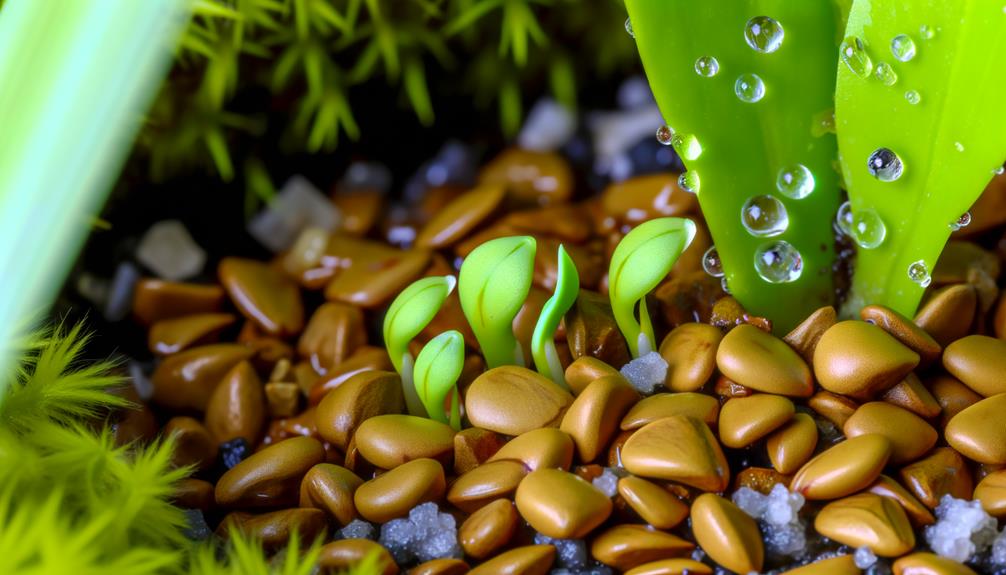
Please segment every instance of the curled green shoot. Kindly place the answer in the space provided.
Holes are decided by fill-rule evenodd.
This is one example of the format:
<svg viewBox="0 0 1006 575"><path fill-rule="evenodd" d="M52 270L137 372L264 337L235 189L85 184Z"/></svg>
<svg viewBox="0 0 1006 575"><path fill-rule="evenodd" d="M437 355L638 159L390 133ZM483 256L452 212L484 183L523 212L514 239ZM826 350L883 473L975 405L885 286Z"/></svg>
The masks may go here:
<svg viewBox="0 0 1006 575"><path fill-rule="evenodd" d="M520 345L513 333L512 322L524 303L531 286L536 245L534 238L529 236L513 236L494 239L484 243L471 252L463 262L459 275L459 293L462 309L481 347L488 368L511 364L524 365L525 361Z"/></svg>
<svg viewBox="0 0 1006 575"><path fill-rule="evenodd" d="M655 337L645 298L668 274L679 256L688 247L696 233L695 224L690 220L682 218L659 218L644 223L631 230L621 241L613 253L609 269L609 295L615 320L625 338L633 357L638 357L656 349ZM637 302L639 315L637 320L636 314Z"/></svg>
<svg viewBox="0 0 1006 575"><path fill-rule="evenodd" d="M575 264L561 244L558 249L558 270L556 286L553 294L545 303L534 330L531 345L533 358L538 371L558 384L568 389L564 376L564 372L556 350L554 339L556 330L562 318L574 303L579 292L579 278Z"/></svg>
<svg viewBox="0 0 1006 575"><path fill-rule="evenodd" d="M417 280L400 293L391 304L385 317L383 328L384 341L393 365L401 377L406 402L410 415L425 416L426 412L413 383L413 358L408 350L408 345L430 322L439 311L447 297L453 290L457 282L456 277L448 275L428 277Z"/></svg>
<svg viewBox="0 0 1006 575"><path fill-rule="evenodd" d="M457 330L450 330L437 336L425 345L416 359L414 371L415 388L430 418L443 423L448 423L456 430L460 430L460 397L456 387L456 383L463 369L465 353L463 336ZM444 411L448 394L452 394L451 401L450 416Z"/></svg>

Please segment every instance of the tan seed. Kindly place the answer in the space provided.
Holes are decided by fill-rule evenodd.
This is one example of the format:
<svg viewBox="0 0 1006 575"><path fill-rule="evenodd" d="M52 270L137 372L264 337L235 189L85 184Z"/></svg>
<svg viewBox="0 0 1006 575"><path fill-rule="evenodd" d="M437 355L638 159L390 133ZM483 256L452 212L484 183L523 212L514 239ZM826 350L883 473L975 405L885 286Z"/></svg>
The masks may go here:
<svg viewBox="0 0 1006 575"><path fill-rule="evenodd" d="M231 299L245 317L252 321L265 333L272 336L285 337L297 334L304 328L304 311L299 286L268 264L252 260L229 257L221 261L218 268L220 282L227 291Z"/></svg>
<svg viewBox="0 0 1006 575"><path fill-rule="evenodd" d="M360 425L369 418L388 413L400 413L405 407L400 377L395 373L384 371L364 371L353 376L325 395L317 407L316 418L319 435L342 450L346 450L350 440Z"/></svg>
<svg viewBox="0 0 1006 575"><path fill-rule="evenodd" d="M348 381L351 377L366 371L390 371L394 369L387 352L384 348L368 346L362 346L355 351L353 355L341 364L328 371L324 377L318 377L309 363L303 362L297 365L304 366L311 371L310 386L306 388L309 405L318 405L325 395Z"/></svg>
<svg viewBox="0 0 1006 575"><path fill-rule="evenodd" d="M390 469L408 461L423 458L436 459L446 466L452 466L454 430L448 425L423 417L398 414L386 414L372 417L362 422L355 433L356 448L368 461L380 468Z"/></svg>
<svg viewBox="0 0 1006 575"><path fill-rule="evenodd" d="M281 382L275 381L265 384L264 389L268 411L271 418L276 419L294 416L298 411L298 406L301 395L300 388L297 383L289 382Z"/></svg>
<svg viewBox="0 0 1006 575"><path fill-rule="evenodd" d="M763 392L796 397L809 397L813 392L813 383L810 370L802 358L783 341L749 324L742 324L731 330L721 341L716 354L717 366L724 376L743 386Z"/></svg>
<svg viewBox="0 0 1006 575"><path fill-rule="evenodd" d="M172 502L179 507L186 509L199 509L206 511L214 505L213 484L204 480L189 477L178 481L174 487L174 491L172 495Z"/></svg>
<svg viewBox="0 0 1006 575"><path fill-rule="evenodd" d="M519 366L502 366L490 370L482 374L469 386L465 400L467 414L472 424L502 434L516 436L531 430L543 427L556 427L573 399L571 395L550 380L534 371Z"/></svg>
<svg viewBox="0 0 1006 575"><path fill-rule="evenodd" d="M559 428L568 434L574 441L581 462L593 462L601 453L618 429L619 422L633 404L640 399L639 393L621 376L603 376L588 385L574 400L565 414Z"/></svg>
<svg viewBox="0 0 1006 575"><path fill-rule="evenodd" d="M319 372L324 373L348 359L356 349L366 344L367 340L363 314L359 307L343 303L329 302L320 306L311 317L297 344L298 354L309 361Z"/></svg>
<svg viewBox="0 0 1006 575"><path fill-rule="evenodd" d="M957 561L926 552L917 552L902 557L895 561L892 566L894 575L976 575L975 571Z"/></svg>
<svg viewBox="0 0 1006 575"><path fill-rule="evenodd" d="M825 559L797 568L785 571L783 575L861 575L862 571L858 568L852 555L841 555L841 556Z"/></svg>
<svg viewBox="0 0 1006 575"><path fill-rule="evenodd" d="M519 484L526 474L527 470L522 463L510 460L502 460L484 464L475 468L461 476L452 484L447 494L448 501L456 507L466 512L471 513L498 499L511 497Z"/></svg>
<svg viewBox="0 0 1006 575"><path fill-rule="evenodd" d="M624 430L634 430L659 419L673 415L688 416L701 420L711 427L717 425L720 409L720 405L716 398L708 395L692 392L682 392L680 393L660 393L644 398L633 406L621 421L620 427Z"/></svg>
<svg viewBox="0 0 1006 575"><path fill-rule="evenodd" d="M382 523L407 515L412 508L422 503L439 500L447 489L443 468L439 462L431 459L417 459L403 464L362 484L354 493L354 503L360 515L371 522Z"/></svg>
<svg viewBox="0 0 1006 575"><path fill-rule="evenodd" d="M969 284L957 284L942 288L934 293L926 303L920 309L915 318L915 323L933 337L940 345L945 347L954 341L963 337L968 334L974 319L978 301L976 289Z"/></svg>
<svg viewBox="0 0 1006 575"><path fill-rule="evenodd" d="M549 235L568 242L580 244L588 240L592 232L591 224L582 205L557 204L540 208L511 212L506 215L503 220L506 224L533 235Z"/></svg>
<svg viewBox="0 0 1006 575"><path fill-rule="evenodd" d="M459 476L484 463L497 453L504 444L504 440L500 435L490 431L475 427L471 427L462 430L454 435L454 473Z"/></svg>
<svg viewBox="0 0 1006 575"><path fill-rule="evenodd" d="M839 428L843 427L848 418L855 412L859 405L856 401L844 396L822 390L813 395L808 401L808 406L818 414L831 422Z"/></svg>
<svg viewBox="0 0 1006 575"><path fill-rule="evenodd" d="M716 357L719 344L723 337L722 330L709 324L697 323L687 323L674 328L664 339L658 351L668 364L668 368L665 385L669 390L679 392L689 392L699 390L712 376L716 368Z"/></svg>
<svg viewBox="0 0 1006 575"><path fill-rule="evenodd" d="M303 541L312 541L324 532L327 526L326 514L317 509L292 508L255 515L243 513L230 513L221 523L216 532L222 536L229 536L234 531L240 531L249 538L256 540L268 551L274 551L286 546L293 532L297 532Z"/></svg>
<svg viewBox="0 0 1006 575"><path fill-rule="evenodd" d="M515 548L500 554L493 558L477 566L470 571L468 575L546 575L555 561L556 549L553 545L531 545Z"/></svg>
<svg viewBox="0 0 1006 575"><path fill-rule="evenodd" d="M973 499L980 501L983 509L991 515L999 519L1006 517L1006 470L1000 470L991 473L982 479L974 489Z"/></svg>
<svg viewBox="0 0 1006 575"><path fill-rule="evenodd" d="M631 473L645 477L676 481L708 491L719 492L724 490L729 482L729 467L721 448L706 424L699 420L688 416L670 416L650 423L636 431L624 444L621 454L624 466Z"/></svg>
<svg viewBox="0 0 1006 575"><path fill-rule="evenodd" d="M204 285L167 281L150 278L145 278L137 282L134 292L132 309L135 317L144 325L150 325L160 320L195 314L218 312L222 308L225 297L225 291L218 285Z"/></svg>
<svg viewBox="0 0 1006 575"><path fill-rule="evenodd" d="M332 195L332 201L339 209L342 216L340 232L355 236L366 235L378 220L384 205L384 195L377 190L366 189L358 191L350 191L342 189Z"/></svg>
<svg viewBox="0 0 1006 575"><path fill-rule="evenodd" d="M695 195L684 191L677 185L678 175L671 173L660 173L632 177L623 181L612 183L605 188L601 196L601 204L605 213L627 223L636 224L659 217L678 216L695 211L696 205Z"/></svg>
<svg viewBox="0 0 1006 575"><path fill-rule="evenodd" d="M925 505L934 510L942 497L947 494L960 499L969 499L973 491L973 482L971 474L962 456L951 448L941 447L935 449L927 456L902 468L899 473L902 484Z"/></svg>
<svg viewBox="0 0 1006 575"><path fill-rule="evenodd" d="M357 517L352 497L357 489L364 481L351 471L343 467L328 463L322 463L312 467L304 477L300 486L300 507L312 507L321 509L337 520L340 525L346 525Z"/></svg>
<svg viewBox="0 0 1006 575"><path fill-rule="evenodd" d="M696 498L692 505L691 516L693 533L697 542L708 555L718 564L737 573L761 572L764 559L764 548L761 534L757 525L753 519L730 501L712 493L704 493Z"/></svg>
<svg viewBox="0 0 1006 575"><path fill-rule="evenodd" d="M808 364L812 364L814 351L821 336L825 331L835 324L837 315L835 309L831 306L826 306L816 310L785 336L783 340L796 350Z"/></svg>
<svg viewBox="0 0 1006 575"><path fill-rule="evenodd" d="M408 571L409 575L464 575L470 571L469 565L461 559L443 558L425 562Z"/></svg>
<svg viewBox="0 0 1006 575"><path fill-rule="evenodd" d="M878 401L862 404L846 422L843 429L846 436L852 438L869 434L876 434L886 437L892 445L891 461L898 464L914 460L928 452L937 442L937 431L924 420L910 411L885 402Z"/></svg>
<svg viewBox="0 0 1006 575"><path fill-rule="evenodd" d="M984 398L952 376L941 374L926 381L928 386L941 409L940 418L940 427L945 428L947 423L962 410L982 400Z"/></svg>
<svg viewBox="0 0 1006 575"><path fill-rule="evenodd" d="M964 456L981 463L992 464L1006 464L1006 420L1003 416L1006 408L1006 392L982 400L966 408L950 419L944 431L945 438L948 444Z"/></svg>
<svg viewBox="0 0 1006 575"><path fill-rule="evenodd" d="M354 567L366 558L372 555L376 556L376 562L378 570L375 575L395 575L399 574L399 569L389 551L381 545L368 539L344 539L326 544L321 549L317 564L322 568L337 572L344 572Z"/></svg>
<svg viewBox="0 0 1006 575"><path fill-rule="evenodd" d="M253 352L249 347L237 344L212 344L188 349L168 357L158 365L151 377L153 388L153 401L167 408L182 409L204 410L214 390L228 372L238 363L249 358Z"/></svg>
<svg viewBox="0 0 1006 575"><path fill-rule="evenodd" d="M626 524L612 527L595 536L590 548L591 555L600 562L621 571L625 571L649 562L688 555L695 548L694 544L674 535L643 526Z"/></svg>
<svg viewBox="0 0 1006 575"><path fill-rule="evenodd" d="M868 486L880 475L890 456L892 448L890 441L886 437L875 434L868 434L848 439L837 444L816 456L804 465L795 475L791 484L791 490L801 493L809 500L829 500L839 498L856 492Z"/></svg>
<svg viewBox="0 0 1006 575"><path fill-rule="evenodd" d="M812 417L804 413L796 413L788 423L768 436L766 446L770 460L773 466L780 474L793 474L811 458L818 442L818 431L817 426Z"/></svg>
<svg viewBox="0 0 1006 575"><path fill-rule="evenodd" d="M585 289L581 289L576 301L564 318L566 329L568 347L574 359L586 356L592 356L611 366L622 366L631 359L626 342L614 319L609 299L606 295Z"/></svg>
<svg viewBox="0 0 1006 575"><path fill-rule="evenodd" d="M251 455L223 474L216 485L215 492L216 503L225 507L255 508L260 507L277 507L297 504L301 480L312 467L325 461L325 450L320 442L310 437L295 437L267 447Z"/></svg>
<svg viewBox="0 0 1006 575"><path fill-rule="evenodd" d="M861 399L870 399L875 395L884 392L900 381L919 364L919 355L877 326L861 321L849 321L838 322L823 334L815 351L814 362L814 371L821 386L829 391Z"/></svg>
<svg viewBox="0 0 1006 575"><path fill-rule="evenodd" d="M507 545L517 529L519 518L513 503L505 499L498 499L475 511L462 523L458 530L458 540L466 554L477 559L485 559Z"/></svg>
<svg viewBox="0 0 1006 575"><path fill-rule="evenodd" d="M561 155L551 152L543 152L509 148L498 155L482 168L479 178L479 184L500 184L506 186L509 196L521 204L542 206L567 202L574 190L574 180L572 171L567 162Z"/></svg>
<svg viewBox="0 0 1006 575"><path fill-rule="evenodd" d="M518 510L523 518L534 528L547 536L561 539L582 538L607 519L613 509L611 500L588 482L573 474L557 469L539 469L528 474L518 486L515 499Z"/></svg>
<svg viewBox="0 0 1006 575"><path fill-rule="evenodd" d="M218 444L206 428L199 421L187 416L177 416L169 420L161 431L165 437L173 437L175 446L172 456L172 464L176 467L181 467L193 465L197 468L205 468L210 466L214 461L218 452Z"/></svg>
<svg viewBox="0 0 1006 575"><path fill-rule="evenodd" d="M339 301L369 309L378 308L387 303L410 283L422 274L430 262L431 251L423 249L401 250L388 248L385 244L378 244L379 250L365 249L363 257L352 257L344 260L346 267L338 272L325 288L325 297L330 301ZM333 251L330 243L329 251Z"/></svg>
<svg viewBox="0 0 1006 575"><path fill-rule="evenodd" d="M629 476L619 479L617 486L618 492L625 501L644 521L658 529L672 529L682 522L688 515L688 506L669 491L647 480L633 476Z"/></svg>
<svg viewBox="0 0 1006 575"><path fill-rule="evenodd" d="M785 424L792 418L795 411L792 401L782 396L767 394L755 394L748 397L729 399L722 407L719 419L719 437L724 446L735 448L743 448L761 439Z"/></svg>
<svg viewBox="0 0 1006 575"><path fill-rule="evenodd" d="M565 370L565 376L566 382L570 387L574 395L578 395L593 381L603 376L621 376L620 372L613 367L595 357L585 355L574 360Z"/></svg>
<svg viewBox="0 0 1006 575"><path fill-rule="evenodd" d="M881 475L866 491L894 500L902 506L913 526L920 527L935 523L935 518L927 507L899 483L886 475Z"/></svg>
<svg viewBox="0 0 1006 575"><path fill-rule="evenodd" d="M986 397L1006 392L1006 380L1003 376L1006 371L1006 340L980 335L970 335L950 343L944 351L943 364L946 370L976 392Z"/></svg>
<svg viewBox="0 0 1006 575"><path fill-rule="evenodd" d="M163 356L173 354L188 348L197 343L212 340L222 330L233 324L237 319L234 315L225 313L206 313L189 315L161 320L152 325L148 334L148 346L151 352Z"/></svg>
<svg viewBox="0 0 1006 575"><path fill-rule="evenodd" d="M436 213L415 238L415 246L438 249L447 247L462 239L495 211L505 196L505 188L499 184L480 186L460 196Z"/></svg>
<svg viewBox="0 0 1006 575"><path fill-rule="evenodd" d="M626 572L625 575L712 575L713 571L712 567L692 559L676 558L671 559L665 559L641 565Z"/></svg>
<svg viewBox="0 0 1006 575"><path fill-rule="evenodd" d="M542 428L529 431L516 437L502 446L488 461L511 460L521 461L530 470L550 468L568 469L572 463L575 448L572 438L563 431L553 428Z"/></svg>
<svg viewBox="0 0 1006 575"><path fill-rule="evenodd" d="M205 416L206 426L218 444L242 437L249 445L256 445L261 437L266 419L266 410L264 393L262 383L249 362L241 361L225 375L223 380L215 389L208 402Z"/></svg>
<svg viewBox="0 0 1006 575"><path fill-rule="evenodd" d="M860 310L860 319L876 325L896 338L903 344L920 355L922 365L927 365L940 356L941 346L925 331L908 318L894 310L882 305L867 305Z"/></svg>
<svg viewBox="0 0 1006 575"><path fill-rule="evenodd" d="M823 507L815 519L814 526L817 532L824 536L851 547L868 547L877 555L883 557L896 557L908 552L915 546L915 534L904 511L899 504L890 499L870 493L862 493L834 501Z"/></svg>
<svg viewBox="0 0 1006 575"><path fill-rule="evenodd" d="M883 401L906 409L925 419L931 419L939 415L941 410L940 406L936 399L914 373L910 373L906 378L887 391L882 397Z"/></svg>

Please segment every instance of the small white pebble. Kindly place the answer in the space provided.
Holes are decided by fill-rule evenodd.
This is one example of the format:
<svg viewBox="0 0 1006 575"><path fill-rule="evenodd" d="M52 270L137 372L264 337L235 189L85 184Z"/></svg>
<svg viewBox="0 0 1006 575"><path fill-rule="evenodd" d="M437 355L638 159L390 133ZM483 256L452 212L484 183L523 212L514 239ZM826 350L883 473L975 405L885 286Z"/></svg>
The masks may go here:
<svg viewBox="0 0 1006 575"><path fill-rule="evenodd" d="M931 549L937 554L963 563L968 561L989 548L997 537L997 522L983 510L979 501L969 501L954 498L949 495L944 495L936 509L937 522L925 529L925 538Z"/></svg>
<svg viewBox="0 0 1006 575"><path fill-rule="evenodd" d="M619 478L613 471L611 468L605 468L602 474L592 480L592 485L610 498L614 497L617 492L617 485Z"/></svg>
<svg viewBox="0 0 1006 575"><path fill-rule="evenodd" d="M992 563L999 567L1006 567L1006 530L1005 530L999 534L994 541L992 548L990 559Z"/></svg>
<svg viewBox="0 0 1006 575"><path fill-rule="evenodd" d="M652 351L632 360L621 368L620 372L641 394L652 394L657 386L664 383L668 369L668 362L657 352Z"/></svg>
<svg viewBox="0 0 1006 575"><path fill-rule="evenodd" d="M856 566L860 569L867 569L874 565L877 561L877 557L869 547L865 546L863 547L857 548L854 554L854 561Z"/></svg>
<svg viewBox="0 0 1006 575"><path fill-rule="evenodd" d="M188 279L200 273L204 268L207 257L206 252L196 243L183 223L177 220L165 220L152 225L141 239L136 251L136 259L160 278L173 281Z"/></svg>

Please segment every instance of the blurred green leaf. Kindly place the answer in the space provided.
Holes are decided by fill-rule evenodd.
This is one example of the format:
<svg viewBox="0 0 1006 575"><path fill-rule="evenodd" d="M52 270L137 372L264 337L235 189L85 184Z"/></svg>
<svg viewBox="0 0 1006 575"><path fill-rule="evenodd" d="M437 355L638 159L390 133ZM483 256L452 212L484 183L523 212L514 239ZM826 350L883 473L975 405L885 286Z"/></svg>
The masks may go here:
<svg viewBox="0 0 1006 575"><path fill-rule="evenodd" d="M447 397L453 391L456 397L456 383L463 369L465 354L464 338L458 331L452 330L440 334L425 345L416 359L414 371L415 387L431 419L445 423L450 423L456 430L460 430L460 407L457 400L452 401L452 412L449 418L444 408Z"/></svg>

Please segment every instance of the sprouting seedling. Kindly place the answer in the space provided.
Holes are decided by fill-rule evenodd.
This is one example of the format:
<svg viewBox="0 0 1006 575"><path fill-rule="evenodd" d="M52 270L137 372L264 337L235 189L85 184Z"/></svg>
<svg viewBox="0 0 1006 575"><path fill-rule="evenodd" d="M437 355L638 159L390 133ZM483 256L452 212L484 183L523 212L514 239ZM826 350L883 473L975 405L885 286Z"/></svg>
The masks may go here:
<svg viewBox="0 0 1006 575"><path fill-rule="evenodd" d="M455 430L460 430L460 397L456 387L456 383L462 371L464 363L464 338L457 330L450 330L437 336L425 345L416 359L414 371L415 388L430 418L445 423L449 423ZM452 394L450 417L445 411L445 404L448 394Z"/></svg>
<svg viewBox="0 0 1006 575"><path fill-rule="evenodd" d="M982 0L964 3L876 1L854 1L841 49L836 96L836 126L844 176L851 202L840 211L839 223L859 247L848 308L853 312L866 303L880 303L911 317L915 311L934 266L951 232L969 221L968 210L1006 157L1006 106L1001 102L1005 84L1000 63L1006 59L1006 13L1001 0Z"/></svg>
<svg viewBox="0 0 1006 575"><path fill-rule="evenodd" d="M775 330L784 332L833 297L832 266L834 254L831 218L839 206L838 177L832 165L837 153L831 124L840 22L831 2L707 0L699 3L680 0L625 0L637 44L655 98L668 125L657 133L661 142L675 147L689 169L681 178L682 187L696 192L723 267L709 272L725 276L728 289L749 311L772 318Z"/></svg>
<svg viewBox="0 0 1006 575"><path fill-rule="evenodd" d="M635 358L655 349L655 337L645 298L667 275L682 252L688 247L696 233L695 225L691 220L680 218L660 218L645 222L632 230L622 239L613 253L609 269L609 295L615 319ZM635 314L638 303L639 320Z"/></svg>
<svg viewBox="0 0 1006 575"><path fill-rule="evenodd" d="M486 363L490 368L510 364L524 365L523 352L513 333L512 322L525 300L531 285L536 242L531 236L515 236L494 239L482 244L470 253L461 266L459 277L459 295L463 311L481 347Z"/></svg>
<svg viewBox="0 0 1006 575"><path fill-rule="evenodd" d="M557 353L554 340L555 332L562 318L575 302L579 291L579 278L575 264L561 244L558 249L558 271L556 285L553 295L545 302L533 333L531 345L532 353L537 370L561 386L566 387L564 372Z"/></svg>
<svg viewBox="0 0 1006 575"><path fill-rule="evenodd" d="M407 406L410 414L425 417L426 412L413 383L413 358L408 349L409 342L419 334L435 316L457 283L455 276L446 275L422 278L412 283L396 297L389 308L385 317L383 328L384 341L393 365L401 378Z"/></svg>

